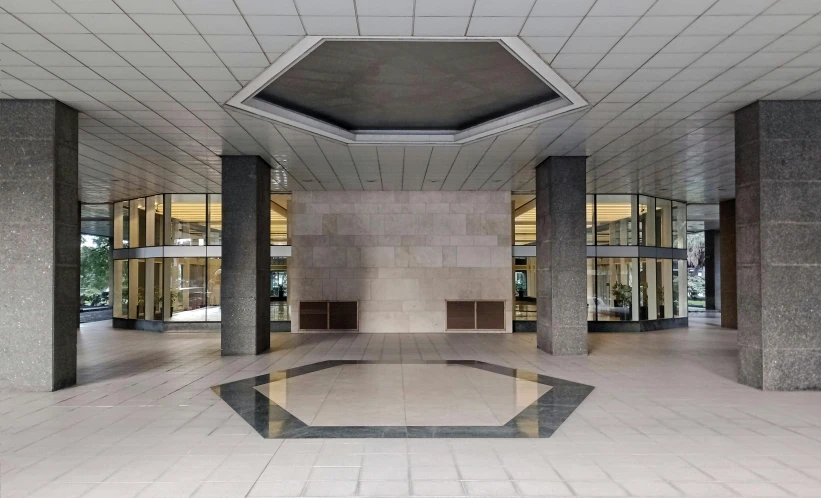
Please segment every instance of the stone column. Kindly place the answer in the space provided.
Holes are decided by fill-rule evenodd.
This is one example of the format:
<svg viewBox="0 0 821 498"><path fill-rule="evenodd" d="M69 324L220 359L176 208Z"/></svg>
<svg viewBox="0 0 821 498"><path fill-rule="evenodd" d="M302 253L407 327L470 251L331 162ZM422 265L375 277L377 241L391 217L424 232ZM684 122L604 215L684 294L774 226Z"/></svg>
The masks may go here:
<svg viewBox="0 0 821 498"><path fill-rule="evenodd" d="M52 100L0 100L0 237L0 372L0 387L23 390L52 391L76 384L77 356L76 344L79 321L79 277L80 243L78 185L78 112L63 104Z"/></svg>
<svg viewBox="0 0 821 498"><path fill-rule="evenodd" d="M588 353L587 342L586 285L586 237L585 233L586 183L586 157L550 157L536 168L536 234L537 256L537 346L546 352L557 355L584 355Z"/></svg>
<svg viewBox="0 0 821 498"><path fill-rule="evenodd" d="M253 355L262 353L270 348L270 307L269 303L270 255L270 189L271 175L269 165L258 156L223 156L222 161L222 211L223 223L221 304L222 314L221 335L222 355Z"/></svg>
<svg viewBox="0 0 821 498"><path fill-rule="evenodd" d="M706 310L716 310L720 309L721 296L720 295L720 276L718 271L719 251L720 237L717 230L704 230L705 248L705 262L704 266L705 276L705 306Z"/></svg>
<svg viewBox="0 0 821 498"><path fill-rule="evenodd" d="M721 284L720 290L721 294L721 326L728 328L738 328L738 322L736 255L736 230L735 199L724 201L719 204L720 222L719 228L720 236L720 273L719 277Z"/></svg>
<svg viewBox="0 0 821 498"><path fill-rule="evenodd" d="M792 390L821 389L821 254L821 218L817 212L821 202L821 101L759 101L735 113L737 282L739 361L739 382L767 390Z"/></svg>

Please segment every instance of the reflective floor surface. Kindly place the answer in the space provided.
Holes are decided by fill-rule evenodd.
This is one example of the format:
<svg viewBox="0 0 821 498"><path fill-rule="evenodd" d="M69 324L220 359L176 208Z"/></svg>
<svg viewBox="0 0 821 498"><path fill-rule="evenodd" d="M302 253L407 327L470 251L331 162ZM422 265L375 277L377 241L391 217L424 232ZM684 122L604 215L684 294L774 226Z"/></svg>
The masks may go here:
<svg viewBox="0 0 821 498"><path fill-rule="evenodd" d="M540 496L819 497L821 488L821 392L763 392L736 384L736 331L718 328L716 321L692 319L690 329L631 334L591 334L588 357L553 357L536 350L534 334L414 334L376 335L272 334L273 352L255 357L219 357L219 334L164 333L112 330L106 321L82 326L79 338L79 386L52 393L0 393L0 497L94 497L449 496ZM419 439L265 439L211 390L212 386L323 361L340 359L386 361L475 360L596 386L587 398L550 438L528 439L465 438Z"/></svg>

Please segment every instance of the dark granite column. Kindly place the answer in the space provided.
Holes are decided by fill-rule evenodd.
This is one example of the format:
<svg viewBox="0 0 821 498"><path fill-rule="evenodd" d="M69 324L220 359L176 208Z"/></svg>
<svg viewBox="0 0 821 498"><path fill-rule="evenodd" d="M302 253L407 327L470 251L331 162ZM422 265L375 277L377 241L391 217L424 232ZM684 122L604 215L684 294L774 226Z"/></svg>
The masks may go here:
<svg viewBox="0 0 821 498"><path fill-rule="evenodd" d="M719 204L720 220L719 228L720 234L720 258L721 264L720 268L721 294L721 326L728 328L738 328L737 277L736 250L736 230L735 199L724 201Z"/></svg>
<svg viewBox="0 0 821 498"><path fill-rule="evenodd" d="M557 355L587 355L586 274L586 246L585 223L586 195L586 157L550 157L536 168L536 218L537 272L537 346L546 352Z"/></svg>
<svg viewBox="0 0 821 498"><path fill-rule="evenodd" d="M222 316L221 335L222 355L253 355L262 353L270 348L270 305L269 301L270 271L270 187L271 177L269 165L258 156L223 156L222 161L222 211L223 223L221 300Z"/></svg>
<svg viewBox="0 0 821 498"><path fill-rule="evenodd" d="M76 384L77 332L79 324L79 259L80 247L78 189L78 112L54 100L0 100L0 232L0 362L0 388L40 391L52 391Z"/></svg>
<svg viewBox="0 0 821 498"><path fill-rule="evenodd" d="M706 310L717 310L717 301L720 301L720 296L717 296L717 281L719 276L716 271L717 267L716 263L717 257L716 253L718 238L716 230L704 230L705 247L704 274L705 284L705 306Z"/></svg>
<svg viewBox="0 0 821 498"><path fill-rule="evenodd" d="M821 101L760 101L737 111L735 117L736 173L736 211L739 382L767 390L800 390L821 388L821 254L821 220L818 209L821 204Z"/></svg>

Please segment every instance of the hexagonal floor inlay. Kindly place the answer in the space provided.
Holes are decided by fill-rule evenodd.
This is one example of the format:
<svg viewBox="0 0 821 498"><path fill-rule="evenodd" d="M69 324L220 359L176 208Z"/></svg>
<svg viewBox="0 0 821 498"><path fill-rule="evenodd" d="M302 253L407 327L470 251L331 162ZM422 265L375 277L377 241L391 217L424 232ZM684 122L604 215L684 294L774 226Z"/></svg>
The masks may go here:
<svg viewBox="0 0 821 498"><path fill-rule="evenodd" d="M265 438L367 437L549 437L590 393L593 387L526 371L470 360L395 362L352 360L331 360L219 385L211 388Z"/></svg>

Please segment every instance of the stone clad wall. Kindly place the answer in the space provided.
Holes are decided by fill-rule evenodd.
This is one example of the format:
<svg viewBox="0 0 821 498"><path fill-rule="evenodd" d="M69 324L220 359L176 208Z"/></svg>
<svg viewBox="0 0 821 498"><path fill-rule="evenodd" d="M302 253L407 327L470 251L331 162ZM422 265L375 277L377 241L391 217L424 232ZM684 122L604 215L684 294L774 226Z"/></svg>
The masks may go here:
<svg viewBox="0 0 821 498"><path fill-rule="evenodd" d="M507 333L512 331L512 298L511 201L509 192L293 192L291 211L292 256L289 268L289 292L292 302L292 331L299 331L299 300L359 300L359 331L364 332L445 332L445 300L470 299L505 300Z"/></svg>

